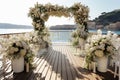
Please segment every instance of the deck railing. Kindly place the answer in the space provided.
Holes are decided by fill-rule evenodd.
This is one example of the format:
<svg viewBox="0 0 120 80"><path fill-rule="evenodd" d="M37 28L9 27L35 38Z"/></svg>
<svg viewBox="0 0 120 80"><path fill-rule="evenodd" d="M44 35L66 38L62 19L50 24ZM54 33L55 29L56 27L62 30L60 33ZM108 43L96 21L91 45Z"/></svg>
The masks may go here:
<svg viewBox="0 0 120 80"><path fill-rule="evenodd" d="M49 30L50 34L50 38L52 42L70 42L71 40L71 33L74 31L72 30Z"/></svg>

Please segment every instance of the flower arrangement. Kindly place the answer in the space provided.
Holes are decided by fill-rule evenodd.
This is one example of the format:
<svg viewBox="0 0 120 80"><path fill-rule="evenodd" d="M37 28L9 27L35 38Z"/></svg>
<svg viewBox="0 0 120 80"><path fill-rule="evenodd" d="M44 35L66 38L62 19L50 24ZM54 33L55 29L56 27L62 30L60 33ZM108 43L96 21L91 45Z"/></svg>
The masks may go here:
<svg viewBox="0 0 120 80"><path fill-rule="evenodd" d="M81 38L79 37L86 39L87 35L86 37L86 32L88 32L87 29L88 31L87 26L87 22L89 15L88 16L89 10L88 6L83 5L80 3L76 3L72 6L71 7L67 7L55 5L50 4L50 3L43 5L44 4L40 4L36 3L34 7L30 8L28 15L30 17L31 17L33 22L32 23L33 27L34 25L34 30L37 31L39 31L39 35L41 35L42 40L45 36L46 38L47 33L46 35L45 23L49 18L51 16L55 16L60 17L64 16L65 17L74 17L75 23L79 25L82 25L82 28L83 31L79 33L79 30L81 30L81 28L78 27L77 31L76 29L77 33L77 35L75 31L75 34L73 32L73 36L74 35L80 36L77 38ZM78 41L80 40L75 38L73 41L73 45L78 46L80 41ZM36 42L38 37L32 37L33 41L35 41ZM48 39L43 41L47 41L49 45Z"/></svg>
<svg viewBox="0 0 120 80"><path fill-rule="evenodd" d="M96 60L94 59L98 57L109 56L114 55L115 52L116 54L116 49L114 45L113 44L113 39L111 39L115 36L111 35L106 34L108 35L101 35L101 33L99 30L98 33L99 31L98 35L96 35L90 36L92 37L88 39L88 43L85 45L86 59L87 64L88 63L92 63L90 62Z"/></svg>
<svg viewBox="0 0 120 80"><path fill-rule="evenodd" d="M29 63L30 67L33 67L33 63L32 65L34 58L35 55L32 53L31 49L26 55L25 53L24 59L26 63Z"/></svg>
<svg viewBox="0 0 120 80"><path fill-rule="evenodd" d="M33 44L40 45L42 42L43 41L41 35L38 35L36 31L33 32L35 33L31 33L29 41L30 44Z"/></svg>
<svg viewBox="0 0 120 80"><path fill-rule="evenodd" d="M30 33L28 42L33 45L38 46L40 47L38 48L42 47L40 48L46 48L44 47L47 43L48 46L50 43L49 34L47 30L47 28L46 28L43 34L39 34L39 31L35 31ZM44 36L43 37L43 35L44 35Z"/></svg>
<svg viewBox="0 0 120 80"><path fill-rule="evenodd" d="M8 47L6 56L10 59L15 59L19 58L23 56L23 57L28 54L32 52L31 51L28 44L24 41L14 41L16 42L12 42L10 46Z"/></svg>
<svg viewBox="0 0 120 80"><path fill-rule="evenodd" d="M83 5L80 3L76 3L72 6L68 8L68 7L61 6L55 5L53 5L49 3L50 4L46 4L44 5L36 3L34 7L30 8L28 16L32 18L33 22L32 25L33 25L35 30L37 30L41 32L43 31L45 27L45 23L49 18L51 16L55 16L62 17L60 16L69 17L74 17L75 19L75 23L78 24L84 24L84 21L85 23L88 19L89 8L87 6Z"/></svg>
<svg viewBox="0 0 120 80"><path fill-rule="evenodd" d="M85 46L80 44L84 43L88 36L88 34L87 29L86 31L84 26L86 25L78 25L77 29L74 31L73 30L72 36L73 40L72 38L73 46L82 46L80 47Z"/></svg>

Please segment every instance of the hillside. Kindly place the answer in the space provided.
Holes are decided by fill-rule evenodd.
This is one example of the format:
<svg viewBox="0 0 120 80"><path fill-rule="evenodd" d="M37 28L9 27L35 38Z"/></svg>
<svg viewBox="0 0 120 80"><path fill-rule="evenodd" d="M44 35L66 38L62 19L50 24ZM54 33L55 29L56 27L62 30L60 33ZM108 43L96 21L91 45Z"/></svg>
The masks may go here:
<svg viewBox="0 0 120 80"><path fill-rule="evenodd" d="M107 13L106 12L100 13L102 14L93 20L96 24L97 25L104 25L104 26L108 25L112 23L120 22L120 9L118 9Z"/></svg>
<svg viewBox="0 0 120 80"><path fill-rule="evenodd" d="M55 25L57 26L52 26L48 29L53 30L72 30L76 28L76 26L74 25Z"/></svg>
<svg viewBox="0 0 120 80"><path fill-rule="evenodd" d="M32 26L22 25L18 25L6 23L0 23L0 29L33 29L33 27Z"/></svg>

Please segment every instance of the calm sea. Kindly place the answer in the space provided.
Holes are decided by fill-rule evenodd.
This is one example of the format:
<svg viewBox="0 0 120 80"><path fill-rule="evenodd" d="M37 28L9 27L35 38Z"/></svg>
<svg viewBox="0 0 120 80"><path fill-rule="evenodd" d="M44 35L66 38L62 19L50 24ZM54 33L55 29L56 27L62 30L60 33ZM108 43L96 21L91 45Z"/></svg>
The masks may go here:
<svg viewBox="0 0 120 80"><path fill-rule="evenodd" d="M71 40L71 36L72 30L51 30L50 33L51 36L50 37L51 41L54 42L69 42ZM33 29L0 29L0 34L4 34L13 33L28 32L33 31ZM120 35L120 31L112 31L114 32L119 35ZM104 30L103 29L103 34L106 34L108 32ZM96 32L96 30L89 30L89 32Z"/></svg>
<svg viewBox="0 0 120 80"><path fill-rule="evenodd" d="M52 42L67 42L71 41L71 36L72 30L61 30L63 31L59 30L52 30L54 31L50 31L51 36L50 37ZM89 32L97 33L96 32L98 31L96 30L89 30ZM119 35L120 35L120 31L112 31L115 33ZM108 32L105 30L102 31L104 35L105 34Z"/></svg>
<svg viewBox="0 0 120 80"><path fill-rule="evenodd" d="M15 33L28 32L33 31L33 29L0 29L0 34L4 34Z"/></svg>

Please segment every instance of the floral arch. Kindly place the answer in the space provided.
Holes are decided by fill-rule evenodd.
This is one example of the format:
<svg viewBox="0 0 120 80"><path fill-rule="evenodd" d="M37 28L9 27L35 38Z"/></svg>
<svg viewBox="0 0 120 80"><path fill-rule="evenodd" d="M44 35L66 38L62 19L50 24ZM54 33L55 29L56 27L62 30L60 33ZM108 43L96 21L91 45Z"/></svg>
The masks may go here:
<svg viewBox="0 0 120 80"><path fill-rule="evenodd" d="M34 30L39 32L39 34L44 36L44 34L43 34L46 27L45 28L45 23L49 18L51 16L62 17L60 16L69 17L74 17L75 22L78 26L77 30L78 30L78 33L80 28L81 29L80 27L82 26L83 29L84 27L84 31L87 32L87 28L86 24L87 25L86 23L88 19L89 8L87 6L83 5L80 3L76 3L72 6L71 7L67 7L55 5L50 4L50 3L43 5L44 4L40 4L36 3L34 7L30 8L28 16L31 17L33 22L32 23L33 27L34 25ZM79 35L79 33L77 34Z"/></svg>

